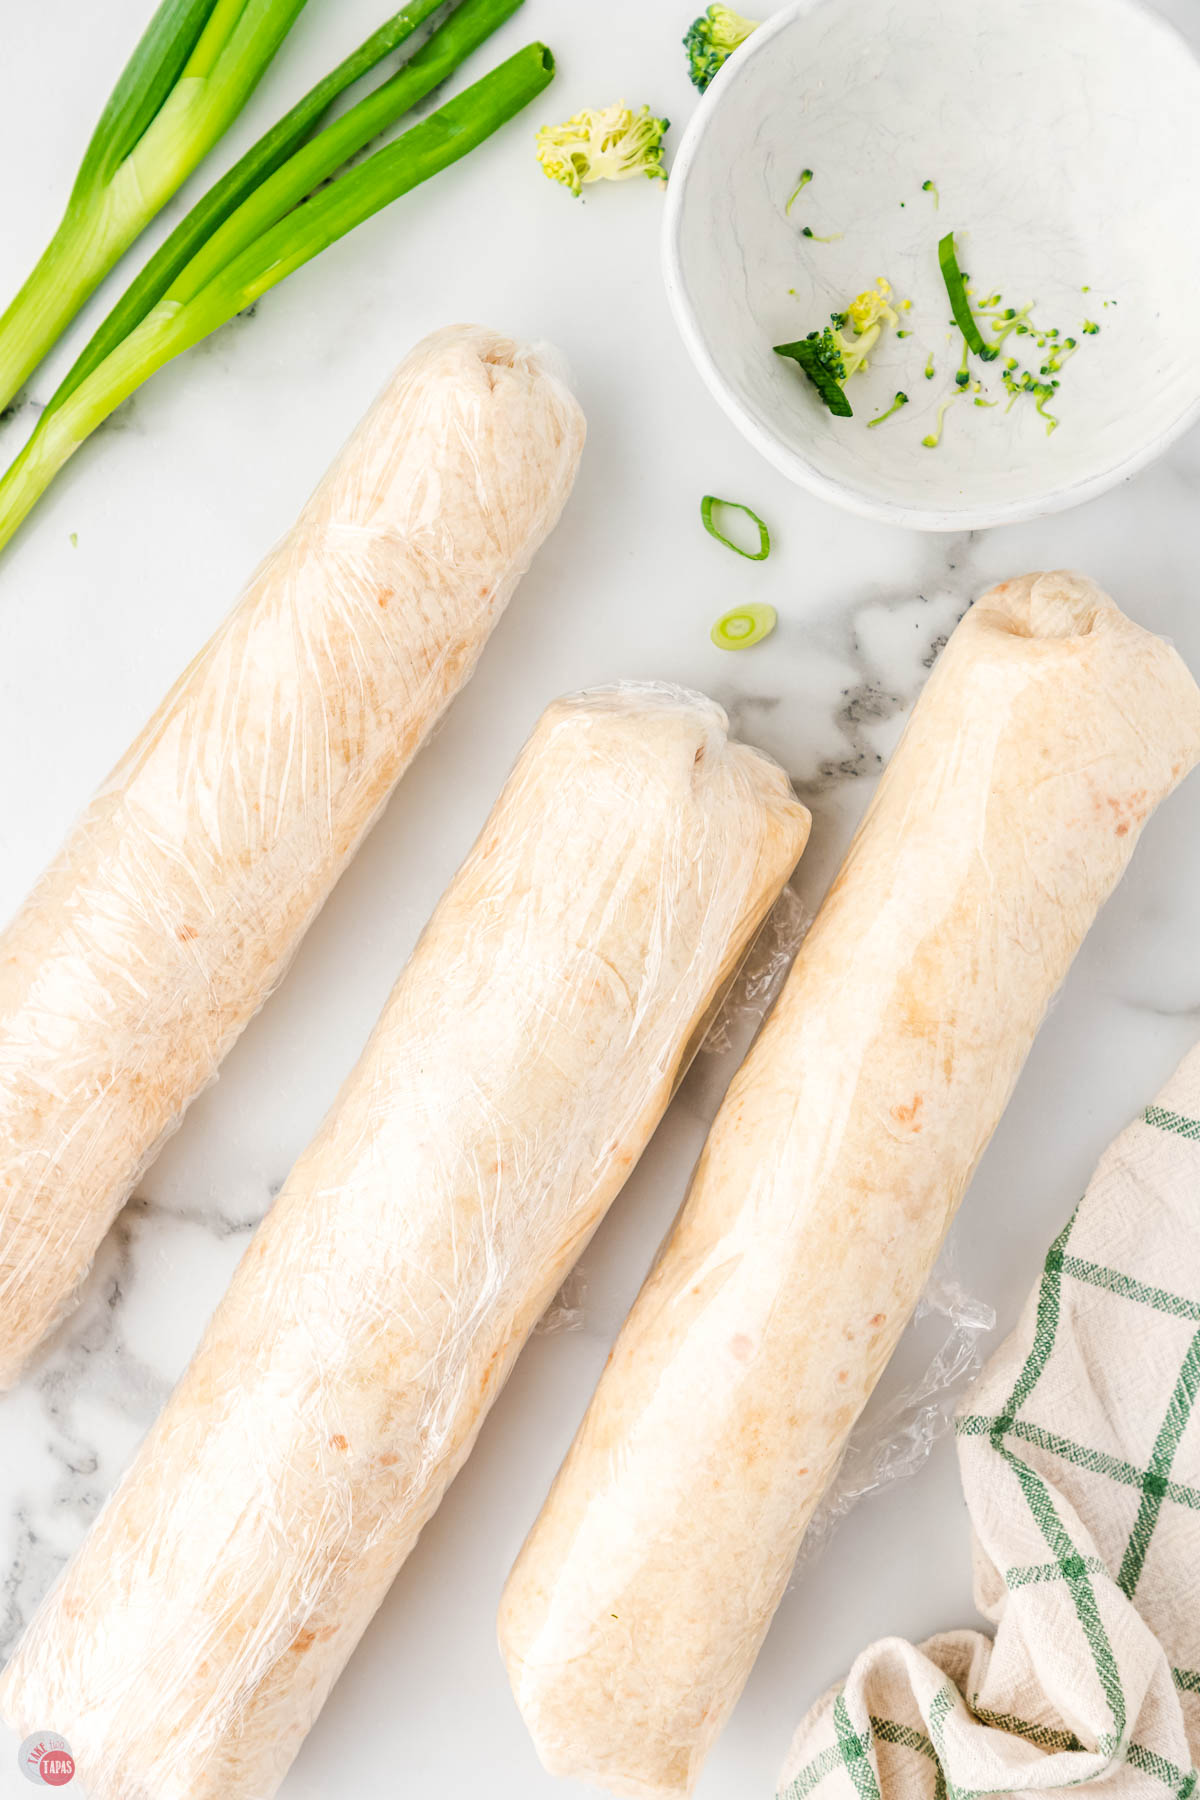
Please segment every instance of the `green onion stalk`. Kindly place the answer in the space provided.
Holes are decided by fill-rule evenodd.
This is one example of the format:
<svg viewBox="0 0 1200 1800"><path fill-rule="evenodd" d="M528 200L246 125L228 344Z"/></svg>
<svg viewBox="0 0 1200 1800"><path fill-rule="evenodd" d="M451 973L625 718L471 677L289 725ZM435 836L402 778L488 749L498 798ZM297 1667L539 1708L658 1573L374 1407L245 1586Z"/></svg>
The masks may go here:
<svg viewBox="0 0 1200 1800"><path fill-rule="evenodd" d="M132 330L103 359L45 411L31 437L0 482L0 548L6 543L59 470L85 439L155 371L218 328L316 255L387 205L469 153L536 98L552 80L555 60L545 44L532 43L384 148L314 192L314 187L441 80L517 6L521 0L464 0L462 5L395 77L310 141L232 212L186 264Z"/></svg>
<svg viewBox="0 0 1200 1800"><path fill-rule="evenodd" d="M337 98L364 77L444 4L444 0L413 0L382 25L271 128L190 210L116 303L73 364L48 404L54 409L121 342L163 296L199 248L236 209L310 137Z"/></svg>
<svg viewBox="0 0 1200 1800"><path fill-rule="evenodd" d="M122 73L88 145L60 225L29 277L0 319L0 411L12 399L72 321L95 288L236 119L305 4L305 0L163 0Z"/></svg>

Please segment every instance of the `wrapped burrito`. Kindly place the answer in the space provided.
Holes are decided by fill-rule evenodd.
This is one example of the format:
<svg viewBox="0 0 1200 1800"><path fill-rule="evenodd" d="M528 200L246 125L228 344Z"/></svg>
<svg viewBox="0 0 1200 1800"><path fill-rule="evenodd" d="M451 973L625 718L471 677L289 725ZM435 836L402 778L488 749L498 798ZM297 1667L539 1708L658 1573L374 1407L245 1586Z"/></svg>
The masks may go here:
<svg viewBox="0 0 1200 1800"><path fill-rule="evenodd" d="M698 696L630 686L558 703L547 711L470 856L428 925L356 1069L255 1236L193 1362L124 1479L33 1623L0 1682L0 1711L23 1732L50 1723L68 1739L92 1800L268 1800L400 1565L465 1457L523 1342L645 1147L715 998L802 849L810 822L775 764L727 740L721 711Z"/></svg>
<svg viewBox="0 0 1200 1800"><path fill-rule="evenodd" d="M1200 693L1174 650L1130 622L1087 580L1058 573L1007 582L979 601L952 635L768 1022L729 1091L709 1137L684 1209L621 1334L581 1428L512 1573L501 1606L501 1638L516 1697L546 1767L633 1796L686 1795L746 1680L792 1569L802 1535L856 1420L916 1303L968 1181L1000 1117L1045 1010L1096 913L1124 871L1145 819L1200 755Z"/></svg>
<svg viewBox="0 0 1200 1800"><path fill-rule="evenodd" d="M585 430L578 406L539 353L481 328L451 328L426 339L405 362L317 490L296 525L255 574L232 614L188 669L104 785L0 942L0 1388L12 1383L28 1353L65 1312L104 1234L144 1167L282 975L300 940L428 730L469 675L517 580L557 518L571 486Z"/></svg>

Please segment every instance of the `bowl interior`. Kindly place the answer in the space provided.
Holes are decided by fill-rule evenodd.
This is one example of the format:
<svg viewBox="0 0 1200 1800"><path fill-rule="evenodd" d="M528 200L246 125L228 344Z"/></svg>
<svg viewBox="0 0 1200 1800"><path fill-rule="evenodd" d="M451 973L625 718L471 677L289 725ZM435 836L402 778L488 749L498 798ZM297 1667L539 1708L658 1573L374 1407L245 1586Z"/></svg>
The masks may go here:
<svg viewBox="0 0 1200 1800"><path fill-rule="evenodd" d="M798 480L861 510L935 527L994 522L1082 499L1147 460L1200 406L1200 334L1190 324L1200 286L1200 237L1193 210L1200 185L1200 66L1169 27L1128 0L805 0L756 32L709 91L680 154L668 215L668 282L685 337L717 396L760 447ZM953 399L937 449L922 445L955 388L962 347L938 267L937 239L952 229L977 302L994 293L1081 346L1060 371L1053 432L1025 397L1008 410L1000 363L971 365L984 390ZM773 354L772 345L802 337L882 275L910 305L902 339L890 330L847 390L855 418L831 417L795 365ZM1036 374L1045 356L1033 338L1013 337L1004 348ZM910 403L876 429L866 425L900 390ZM802 169L814 176L786 210Z"/></svg>

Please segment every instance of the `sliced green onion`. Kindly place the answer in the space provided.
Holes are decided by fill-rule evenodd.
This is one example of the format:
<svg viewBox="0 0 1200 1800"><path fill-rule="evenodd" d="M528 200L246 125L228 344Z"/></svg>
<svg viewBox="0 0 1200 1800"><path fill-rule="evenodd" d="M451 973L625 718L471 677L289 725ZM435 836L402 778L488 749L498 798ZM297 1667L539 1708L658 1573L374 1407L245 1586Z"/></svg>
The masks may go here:
<svg viewBox="0 0 1200 1800"><path fill-rule="evenodd" d="M118 80L87 148L59 227L29 277L0 319L0 411L6 406L66 329L98 284L218 141L242 109L305 4L305 0L163 0Z"/></svg>
<svg viewBox="0 0 1200 1800"><path fill-rule="evenodd" d="M199 249L254 190L284 164L314 131L334 101L409 37L445 0L411 0L304 96L196 203L127 289L93 335L49 401L46 410L55 409L148 314Z"/></svg>
<svg viewBox="0 0 1200 1800"><path fill-rule="evenodd" d="M728 610L713 626L710 635L715 647L726 650L741 650L758 643L773 632L777 624L777 614L774 608L765 604L753 604Z"/></svg>
<svg viewBox="0 0 1200 1800"><path fill-rule="evenodd" d="M705 530L719 542L748 560L761 561L768 557L771 545L770 534L764 521L750 508L742 503L724 500L712 495L705 495L701 501L701 516ZM758 529L759 547L757 551L750 551L743 548L720 529L714 518L715 508L736 510L746 515Z"/></svg>
<svg viewBox="0 0 1200 1800"><path fill-rule="evenodd" d="M890 407L868 422L868 428L874 428L896 413L909 403L907 393L897 392Z"/></svg>
<svg viewBox="0 0 1200 1800"><path fill-rule="evenodd" d="M818 335L813 333L812 337L773 347L775 354L794 360L817 389L823 403L832 414L842 417L853 417L853 410L842 385L826 368L820 358Z"/></svg>
<svg viewBox="0 0 1200 1800"><path fill-rule="evenodd" d="M813 170L805 169L801 173L798 183L786 203L785 208L785 215L790 214L791 207L802 191L813 180Z"/></svg>
<svg viewBox="0 0 1200 1800"><path fill-rule="evenodd" d="M955 322L961 331L970 351L987 361L996 359L997 350L985 342L967 296L964 278L959 267L953 232L949 232L940 241L938 247L939 263Z"/></svg>
<svg viewBox="0 0 1200 1800"><path fill-rule="evenodd" d="M532 43L390 144L278 216L292 186L289 161L220 228L229 261L214 269L203 250L205 284L197 288L191 277L198 258L192 259L149 313L52 412L47 411L0 483L0 547L4 545L54 476L87 436L155 371L252 304L262 294L383 207L467 154L538 96L552 80L555 60L545 44ZM489 17L495 23L512 11L514 0L467 0L421 51L422 82L436 70L439 81L448 71L453 45L459 58L477 39ZM338 134L360 113L357 108L298 153L305 170L320 167L325 153L318 148L329 133ZM419 64L416 56L394 80L399 84ZM360 105L374 118L371 96Z"/></svg>

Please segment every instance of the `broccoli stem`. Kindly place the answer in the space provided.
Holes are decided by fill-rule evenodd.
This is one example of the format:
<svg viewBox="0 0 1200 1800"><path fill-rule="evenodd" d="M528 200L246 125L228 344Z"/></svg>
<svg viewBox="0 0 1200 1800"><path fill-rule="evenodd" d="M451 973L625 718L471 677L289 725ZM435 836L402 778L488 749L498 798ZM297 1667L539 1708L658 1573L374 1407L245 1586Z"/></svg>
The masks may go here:
<svg viewBox="0 0 1200 1800"><path fill-rule="evenodd" d="M314 256L395 199L463 157L529 104L552 80L555 62L547 46L534 42L383 149L291 210L245 246L235 233L232 258L196 291L189 291L186 268L178 284L188 297L164 296L124 340L50 413L46 414L0 483L0 548L9 539L58 471L98 425L160 367L212 332ZM506 8L510 0L477 0L476 13Z"/></svg>

